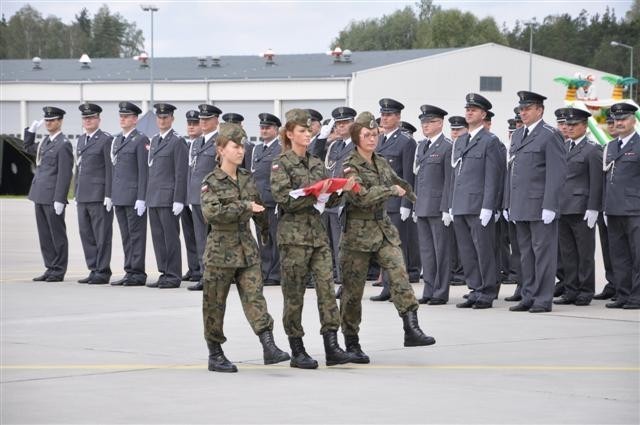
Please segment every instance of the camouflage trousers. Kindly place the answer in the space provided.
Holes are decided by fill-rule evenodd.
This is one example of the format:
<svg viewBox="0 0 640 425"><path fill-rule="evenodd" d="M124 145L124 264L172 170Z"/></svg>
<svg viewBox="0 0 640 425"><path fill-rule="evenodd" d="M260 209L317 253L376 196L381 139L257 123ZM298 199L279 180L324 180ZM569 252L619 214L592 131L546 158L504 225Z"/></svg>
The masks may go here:
<svg viewBox="0 0 640 425"><path fill-rule="evenodd" d="M411 287L400 247L389 243L385 240L377 252L366 252L341 249L341 267L343 279L343 287L340 302L340 308L342 327L342 332L346 335L357 335L362 318L362 300L370 259L374 258L381 268L387 271L389 276L389 283L392 300L400 316L408 311L417 311L418 303Z"/></svg>
<svg viewBox="0 0 640 425"><path fill-rule="evenodd" d="M279 246L281 262L281 285L284 301L283 323L286 334L290 337L301 337L305 335L301 321L306 287L305 282L309 272L314 276L321 327L320 333L323 334L328 331L337 331L340 326L340 317L335 295L332 266L332 254L330 248L326 245L319 247L283 244Z"/></svg>
<svg viewBox="0 0 640 425"><path fill-rule="evenodd" d="M258 335L267 330L273 330L273 320L268 311L265 298L262 291L263 287L260 263L246 268L234 268L206 267L203 277L203 315L205 340L209 343L223 343L227 340L223 332L224 315L226 308L226 301L231 283L235 281L245 315L255 334Z"/></svg>

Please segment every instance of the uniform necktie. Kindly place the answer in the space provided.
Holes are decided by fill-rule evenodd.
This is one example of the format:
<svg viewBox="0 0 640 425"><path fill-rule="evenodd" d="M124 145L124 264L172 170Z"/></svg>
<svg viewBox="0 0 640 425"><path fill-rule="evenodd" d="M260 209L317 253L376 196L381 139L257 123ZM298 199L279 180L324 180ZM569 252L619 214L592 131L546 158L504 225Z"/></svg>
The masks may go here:
<svg viewBox="0 0 640 425"><path fill-rule="evenodd" d="M523 139L526 139L529 133L529 129L526 127L525 127Z"/></svg>
<svg viewBox="0 0 640 425"><path fill-rule="evenodd" d="M162 143L163 139L163 138L161 135L158 140L158 145L160 145Z"/></svg>
<svg viewBox="0 0 640 425"><path fill-rule="evenodd" d="M622 148L622 140L620 139L619 138L617 142L618 146L618 150L619 152Z"/></svg>
<svg viewBox="0 0 640 425"><path fill-rule="evenodd" d="M570 142L569 152L570 151L574 149L576 145L574 141L572 139Z"/></svg>
<svg viewBox="0 0 640 425"><path fill-rule="evenodd" d="M385 144L387 140L387 136L385 135L384 134L382 141L382 145L383 145Z"/></svg>
<svg viewBox="0 0 640 425"><path fill-rule="evenodd" d="M423 150L423 154L427 154L426 153L430 146L431 142L431 140L427 139L425 144L424 145Z"/></svg>
<svg viewBox="0 0 640 425"><path fill-rule="evenodd" d="M43 145L46 146L49 144L50 140L49 136L47 135L43 141Z"/></svg>

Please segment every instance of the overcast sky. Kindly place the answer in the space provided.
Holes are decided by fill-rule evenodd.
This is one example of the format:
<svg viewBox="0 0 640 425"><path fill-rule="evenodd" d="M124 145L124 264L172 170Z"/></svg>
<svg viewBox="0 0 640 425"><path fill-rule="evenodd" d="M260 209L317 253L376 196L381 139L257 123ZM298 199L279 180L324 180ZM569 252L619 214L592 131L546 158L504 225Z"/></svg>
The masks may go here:
<svg viewBox="0 0 640 425"><path fill-rule="evenodd" d="M327 51L331 42L350 21L379 17L409 5L414 5L416 1L375 1L301 0L249 1L241 0L211 1L108 1L21 1L1 0L0 9L7 19L28 2L45 16L52 14L69 24L82 7L86 7L93 15L103 3L108 3L111 11L119 13L130 22L135 22L145 35L146 47L150 51L150 13L141 11L140 4L151 3L160 9L154 16L155 56L182 56L260 54L270 47L277 53L315 53ZM500 26L504 23L511 27L516 20L525 21L534 17L539 21L549 14L571 13L574 17L584 8L591 14L603 13L607 5L615 10L616 16L623 17L632 4L632 0L583 1L530 1L510 0L468 1L435 1L445 9L454 8L471 12L479 17L492 16Z"/></svg>

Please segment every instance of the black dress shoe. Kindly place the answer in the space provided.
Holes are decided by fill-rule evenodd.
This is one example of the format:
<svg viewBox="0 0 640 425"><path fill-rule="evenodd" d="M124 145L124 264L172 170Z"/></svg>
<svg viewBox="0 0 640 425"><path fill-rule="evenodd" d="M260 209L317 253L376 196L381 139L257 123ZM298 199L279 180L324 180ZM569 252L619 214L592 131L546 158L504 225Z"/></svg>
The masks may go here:
<svg viewBox="0 0 640 425"><path fill-rule="evenodd" d="M81 279L80 278L77 282L82 284L86 284L90 282L91 278L91 275L90 275L85 278Z"/></svg>
<svg viewBox="0 0 640 425"><path fill-rule="evenodd" d="M160 281L146 283L145 287L146 286L150 288L155 288L159 287L159 283L162 281L158 280Z"/></svg>
<svg viewBox="0 0 640 425"><path fill-rule="evenodd" d="M621 301L614 301L616 302L607 303L605 306L606 308L615 309L622 309L623 307L626 303Z"/></svg>
<svg viewBox="0 0 640 425"><path fill-rule="evenodd" d="M540 306L532 306L528 311L531 313L538 313L551 312L551 309Z"/></svg>
<svg viewBox="0 0 640 425"><path fill-rule="evenodd" d="M50 275L46 277L46 282L61 282L63 281L63 277L61 276L54 276Z"/></svg>
<svg viewBox="0 0 640 425"><path fill-rule="evenodd" d="M553 297L558 297L562 296L565 292L565 288L563 283L558 283L555 285Z"/></svg>
<svg viewBox="0 0 640 425"><path fill-rule="evenodd" d="M430 305L442 305L447 304L447 301L443 300L444 299L433 298L427 303Z"/></svg>
<svg viewBox="0 0 640 425"><path fill-rule="evenodd" d="M384 284L380 281L376 281L371 285L374 287L382 287L383 285Z"/></svg>
<svg viewBox="0 0 640 425"><path fill-rule="evenodd" d="M419 305L420 304L428 304L431 299L432 298L424 297L423 297L418 300Z"/></svg>
<svg viewBox="0 0 640 425"><path fill-rule="evenodd" d="M622 308L626 310L636 310L640 309L640 304L636 303L625 303Z"/></svg>
<svg viewBox="0 0 640 425"><path fill-rule="evenodd" d="M44 274L33 278L32 281L46 281L46 280L48 276L47 274Z"/></svg>
<svg viewBox="0 0 640 425"><path fill-rule="evenodd" d="M529 311L531 307L530 305L523 304L522 302L518 304L509 308L510 311L515 312L520 312Z"/></svg>
<svg viewBox="0 0 640 425"><path fill-rule="evenodd" d="M107 284L109 283L109 279L107 278L101 278L93 277L88 283L88 284L93 285L98 285Z"/></svg>
<svg viewBox="0 0 640 425"><path fill-rule="evenodd" d="M409 279L409 283L419 283L420 279L419 275L418 277L410 277Z"/></svg>
<svg viewBox="0 0 640 425"><path fill-rule="evenodd" d="M579 306L587 306L590 304L591 300L592 299L586 298L577 298L574 303L574 305Z"/></svg>
<svg viewBox="0 0 640 425"><path fill-rule="evenodd" d="M455 278L454 278L450 280L449 285L454 286L461 286L466 285L466 282L463 280Z"/></svg>
<svg viewBox="0 0 640 425"><path fill-rule="evenodd" d="M463 299L468 299L469 297L469 293L463 295Z"/></svg>
<svg viewBox="0 0 640 425"><path fill-rule="evenodd" d="M181 278L182 281L189 281L192 275L191 271L186 272Z"/></svg>
<svg viewBox="0 0 640 425"><path fill-rule="evenodd" d="M606 300L612 298L615 294L615 290L609 289L610 288L605 288L602 292L593 296L593 299L600 300Z"/></svg>
<svg viewBox="0 0 640 425"><path fill-rule="evenodd" d="M125 276L124 278L114 281L110 283L113 286L121 286L125 284L128 280L129 279Z"/></svg>
<svg viewBox="0 0 640 425"><path fill-rule="evenodd" d="M456 304L456 307L459 308L472 308L475 303L475 301L469 300L464 301L466 302Z"/></svg>
<svg viewBox="0 0 640 425"><path fill-rule="evenodd" d="M172 289L179 288L181 284L181 282L173 282L166 280L165 280L158 283L158 288L163 289Z"/></svg>
<svg viewBox="0 0 640 425"><path fill-rule="evenodd" d="M186 288L190 291L202 291L203 289L203 285L202 281L198 281L196 284L189 286Z"/></svg>
<svg viewBox="0 0 640 425"><path fill-rule="evenodd" d="M384 291L382 293L376 296L374 296L370 297L370 300L373 301L389 301L391 298L390 293L385 294Z"/></svg>
<svg viewBox="0 0 640 425"><path fill-rule="evenodd" d="M280 284L280 282L272 279L266 279L263 284L263 286L279 286Z"/></svg>
<svg viewBox="0 0 640 425"><path fill-rule="evenodd" d="M575 304L573 303L577 300L572 300L563 296L557 299L553 300L553 304L560 305L564 305Z"/></svg>
<svg viewBox="0 0 640 425"><path fill-rule="evenodd" d="M518 302L522 300L522 297L523 296L514 294L514 295L504 298L505 301L514 302Z"/></svg>
<svg viewBox="0 0 640 425"><path fill-rule="evenodd" d="M189 279L190 282L199 282L202 278L202 276L194 275L192 275Z"/></svg>
<svg viewBox="0 0 640 425"><path fill-rule="evenodd" d="M145 286L145 282L136 280L127 279L123 284L123 286L131 287L134 286Z"/></svg>
<svg viewBox="0 0 640 425"><path fill-rule="evenodd" d="M475 309L485 309L492 308L492 303L483 301L477 301L473 304L472 308Z"/></svg>
<svg viewBox="0 0 640 425"><path fill-rule="evenodd" d="M509 278L504 278L503 280L502 278L501 284L509 285L513 284L517 284L518 282L516 280Z"/></svg>

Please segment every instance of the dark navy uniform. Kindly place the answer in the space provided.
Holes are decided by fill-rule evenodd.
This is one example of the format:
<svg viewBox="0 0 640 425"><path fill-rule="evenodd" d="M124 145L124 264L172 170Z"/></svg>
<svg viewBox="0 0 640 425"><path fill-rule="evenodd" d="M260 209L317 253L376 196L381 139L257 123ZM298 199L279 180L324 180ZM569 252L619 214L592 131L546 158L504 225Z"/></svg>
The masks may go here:
<svg viewBox="0 0 640 425"><path fill-rule="evenodd" d="M123 280L114 282L112 284L122 284L126 286L137 286L146 284L145 262L147 230L147 216L145 203L148 177L148 168L147 161L148 157L149 141L148 137L134 128L127 134L119 133L113 140L110 154L113 167L112 174L112 200L122 239L124 255L124 264L125 276ZM123 115L130 114L138 115L143 111L136 105L129 102L119 102L119 114Z"/></svg>
<svg viewBox="0 0 640 425"><path fill-rule="evenodd" d="M75 197L77 204L79 231L81 241L87 266L91 272L86 283L84 279L80 283L99 284L108 283L111 276L110 263L111 259L113 214L111 197L112 179L112 168L110 153L113 136L98 129L91 134L85 134L79 138L76 148L76 154ZM97 104L84 103L78 107L83 117L99 116L103 109Z"/></svg>
<svg viewBox="0 0 640 425"><path fill-rule="evenodd" d="M36 167L28 197L35 205L36 221L41 251L46 269L44 275L33 280L62 281L67 270L68 258L68 242L64 217L64 210L57 214L54 207L55 203L66 205L68 193L73 171L73 156L71 144L61 131L53 135L46 135L41 143L35 143L36 134L26 129L24 133L24 148L26 152L36 157ZM43 108L45 120L62 119L66 111L58 108L48 106Z"/></svg>
<svg viewBox="0 0 640 425"><path fill-rule="evenodd" d="M604 211L607 217L610 254L613 268L616 288L616 301L605 305L610 308L640 309L640 136L636 131L625 137L618 136L618 138L609 142L605 150L603 167L605 171L604 204ZM631 119L637 108L632 105L624 103L618 103L611 106L611 112L615 120Z"/></svg>

